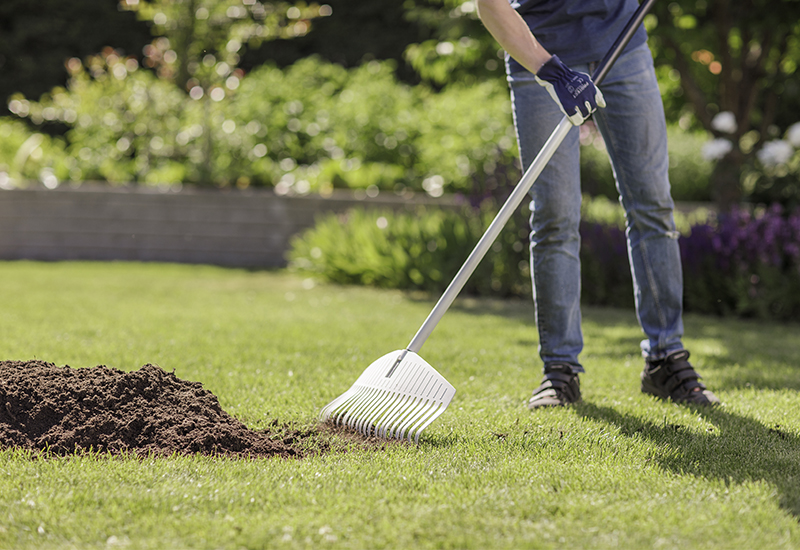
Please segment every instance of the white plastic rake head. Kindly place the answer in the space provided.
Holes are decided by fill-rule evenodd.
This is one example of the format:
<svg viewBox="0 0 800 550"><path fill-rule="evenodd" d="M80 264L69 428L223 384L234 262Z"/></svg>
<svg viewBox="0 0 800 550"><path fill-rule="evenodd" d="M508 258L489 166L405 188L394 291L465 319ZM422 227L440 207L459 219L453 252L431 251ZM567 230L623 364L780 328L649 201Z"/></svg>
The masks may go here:
<svg viewBox="0 0 800 550"><path fill-rule="evenodd" d="M440 374L417 354L406 350L399 350L385 355L371 364L356 381L350 389L323 408L320 416L323 420L346 426L368 436L373 435L384 438L408 439L417 443L422 431L444 412L455 394L455 388Z"/></svg>

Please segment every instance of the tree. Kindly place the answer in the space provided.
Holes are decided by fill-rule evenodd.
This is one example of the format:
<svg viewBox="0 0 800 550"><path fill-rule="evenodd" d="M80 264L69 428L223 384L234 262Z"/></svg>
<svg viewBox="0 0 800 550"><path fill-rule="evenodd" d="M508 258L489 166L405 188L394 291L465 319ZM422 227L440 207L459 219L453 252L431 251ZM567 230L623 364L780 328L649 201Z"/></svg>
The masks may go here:
<svg viewBox="0 0 800 550"><path fill-rule="evenodd" d="M65 84L68 77L64 64L69 58L76 57L80 58L101 51L106 45L122 50L129 55L139 55L142 49L150 40L150 30L145 22L137 21L134 14L118 10L118 0L72 0L68 2L61 0L3 0L0 4L0 116L8 114L6 100L12 93L21 93L28 97L38 97L55 86Z"/></svg>
<svg viewBox="0 0 800 550"><path fill-rule="evenodd" d="M648 22L656 62L679 78L680 85L672 91L680 96L699 124L720 141L719 158L711 177L714 196L719 207L725 211L742 200L741 174L746 163L766 142L797 120L800 109L800 85L797 80L796 70L800 57L800 3L796 0L678 0L657 3Z"/></svg>
<svg viewBox="0 0 800 550"><path fill-rule="evenodd" d="M431 35L429 39L411 45L406 49L405 58L425 81L440 86L455 82L467 84L478 82L491 78L500 78L504 68L504 53L479 20L474 0L406 0L405 5L407 12L407 18L422 27L430 30Z"/></svg>
<svg viewBox="0 0 800 550"><path fill-rule="evenodd" d="M315 20L312 31L304 35L290 39L276 39L257 48L251 48L243 54L241 66L247 69L268 61L274 62L280 67L284 68L303 58L313 55L350 69L372 59L395 61L397 75L405 81L415 83L419 81L418 75L405 63L404 52L409 45L430 39L433 30L410 19L407 15L406 3L393 0L324 0L331 16Z"/></svg>
<svg viewBox="0 0 800 550"><path fill-rule="evenodd" d="M239 86L244 72L239 66L241 55L249 47L257 47L263 42L283 38L293 38L307 34L311 28L312 20L330 15L330 8L325 5L287 2L282 0L262 2L255 0L119 0L122 6L137 13L139 18L149 23L156 38L144 50L144 66L154 69L161 80L173 82L187 93L191 99L200 102L205 113L203 117L204 162L200 167L200 181L213 180L212 158L214 145L214 133L211 129L213 105L230 97Z"/></svg>

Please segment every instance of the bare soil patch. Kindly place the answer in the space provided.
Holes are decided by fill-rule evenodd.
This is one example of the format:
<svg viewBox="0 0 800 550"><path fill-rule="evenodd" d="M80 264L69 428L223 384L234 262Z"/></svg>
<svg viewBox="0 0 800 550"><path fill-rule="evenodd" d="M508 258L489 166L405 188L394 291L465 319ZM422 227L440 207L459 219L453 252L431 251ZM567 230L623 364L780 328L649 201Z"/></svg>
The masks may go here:
<svg viewBox="0 0 800 550"><path fill-rule="evenodd" d="M249 457L302 457L308 447L303 441L315 436L315 430L299 430L273 423L274 429L253 431L223 410L216 396L197 382L185 381L155 365L147 364L132 373L101 365L90 368L59 367L52 363L35 361L0 361L0 448L20 448L62 455L78 452L147 455L198 454ZM316 450L324 450L324 444Z"/></svg>

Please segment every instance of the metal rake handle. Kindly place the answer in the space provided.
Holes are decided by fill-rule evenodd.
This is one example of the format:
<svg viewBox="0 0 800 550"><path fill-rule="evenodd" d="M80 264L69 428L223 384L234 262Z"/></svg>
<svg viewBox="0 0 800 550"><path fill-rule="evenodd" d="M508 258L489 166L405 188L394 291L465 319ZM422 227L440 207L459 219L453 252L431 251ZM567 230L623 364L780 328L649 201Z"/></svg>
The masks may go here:
<svg viewBox="0 0 800 550"><path fill-rule="evenodd" d="M522 201L572 127L571 123L565 115L550 136L541 150L520 180L465 262L407 347L408 352L418 353L438 323L452 304L476 268ZM593 75L593 80L597 85L603 80L614 63L628 44L655 0L646 0L637 9Z"/></svg>

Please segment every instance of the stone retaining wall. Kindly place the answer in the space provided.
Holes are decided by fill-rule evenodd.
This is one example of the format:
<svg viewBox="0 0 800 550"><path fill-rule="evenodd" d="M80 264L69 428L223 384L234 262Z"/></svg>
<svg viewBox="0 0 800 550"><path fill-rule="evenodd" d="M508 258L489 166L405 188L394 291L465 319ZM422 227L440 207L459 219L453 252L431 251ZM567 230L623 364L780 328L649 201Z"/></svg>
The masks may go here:
<svg viewBox="0 0 800 550"><path fill-rule="evenodd" d="M292 236L313 225L316 215L325 212L341 212L356 206L375 208L407 209L419 204L442 206L452 205L452 201L420 197L402 199L389 194L381 194L373 198L340 191L327 198L317 196L301 197L279 196L268 190L245 191L186 190L164 193L150 189L83 185L75 188L64 186L55 190L40 188L0 190L0 259L65 260L127 260L209 264L240 267L280 267L286 264L285 254Z"/></svg>

